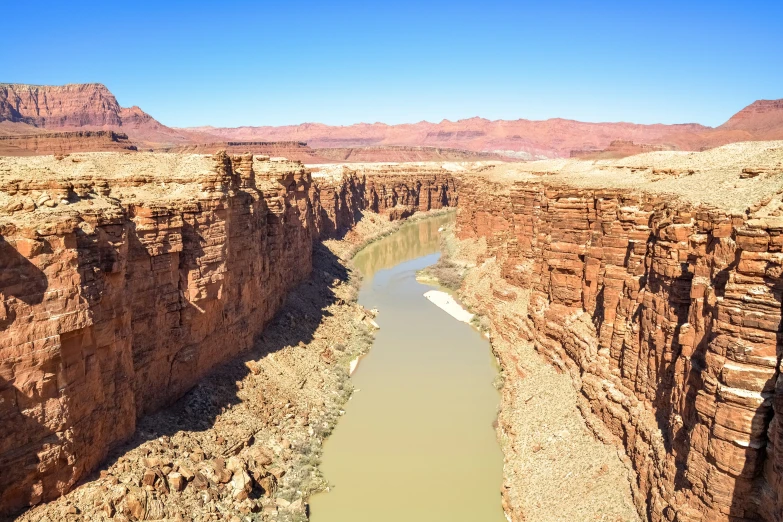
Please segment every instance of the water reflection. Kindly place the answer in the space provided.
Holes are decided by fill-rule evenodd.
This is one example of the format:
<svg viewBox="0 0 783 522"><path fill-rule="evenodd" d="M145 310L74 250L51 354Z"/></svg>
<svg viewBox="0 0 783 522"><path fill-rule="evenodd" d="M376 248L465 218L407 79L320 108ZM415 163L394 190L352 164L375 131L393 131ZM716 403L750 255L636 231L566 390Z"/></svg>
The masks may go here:
<svg viewBox="0 0 783 522"><path fill-rule="evenodd" d="M492 426L499 397L491 384L496 372L487 342L467 324L457 322L422 296L429 287L416 282L414 272L437 261L439 254L438 228L454 217L444 216L403 226L398 232L369 246L357 255L354 261L365 277L359 300L364 306L381 310L377 320L381 328L370 353L362 362L352 380L359 390L345 408L347 412L326 444L322 468L334 489L310 499L313 522L501 522L505 520L499 503L502 478L502 458Z"/></svg>
<svg viewBox="0 0 783 522"><path fill-rule="evenodd" d="M396 232L365 247L354 258L354 263L366 280L370 280L380 270L390 268L404 261L439 252L439 228L454 220L454 214L446 214L424 220L405 224Z"/></svg>

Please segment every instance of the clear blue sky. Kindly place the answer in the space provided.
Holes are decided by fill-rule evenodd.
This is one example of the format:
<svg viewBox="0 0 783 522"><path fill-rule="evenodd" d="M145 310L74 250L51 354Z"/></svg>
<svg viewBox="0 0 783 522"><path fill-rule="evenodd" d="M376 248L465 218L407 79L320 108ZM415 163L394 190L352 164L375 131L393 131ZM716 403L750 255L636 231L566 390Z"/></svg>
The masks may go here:
<svg viewBox="0 0 783 522"><path fill-rule="evenodd" d="M335 124L382 121L388 123L453 120L475 116L496 119L561 117L581 120L720 124L739 109L757 99L783 98L783 1L668 1L576 2L539 0L535 2L424 2L403 0L396 2L225 1L153 2L70 2L41 0L36 2L8 1L3 6L1 82L45 84L100 82L109 86L123 106L138 105L165 124L175 126L280 125L314 121Z"/></svg>

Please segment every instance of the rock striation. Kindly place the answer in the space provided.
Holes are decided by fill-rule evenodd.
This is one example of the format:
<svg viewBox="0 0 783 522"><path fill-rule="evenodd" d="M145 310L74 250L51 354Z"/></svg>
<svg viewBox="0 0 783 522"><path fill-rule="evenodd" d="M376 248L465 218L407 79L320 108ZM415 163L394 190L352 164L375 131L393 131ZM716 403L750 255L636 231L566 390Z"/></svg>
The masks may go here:
<svg viewBox="0 0 783 522"><path fill-rule="evenodd" d="M0 156L23 156L56 154L61 155L77 152L132 151L136 151L137 147L128 141L128 135L111 131L73 131L69 132L42 133L23 135L10 135L0 136Z"/></svg>
<svg viewBox="0 0 783 522"><path fill-rule="evenodd" d="M307 141L313 148L364 148L396 146L446 148L499 154L509 159L567 158L573 150L594 154L606 150L602 155L593 156L594 159L615 158L652 150L703 150L734 142L783 139L783 100L760 100L741 110L720 127L712 128L693 123L670 125L657 124L649 125L625 123L591 123L558 118L537 121L524 119L510 120L489 120L477 117L455 121L425 122L395 125L362 123L346 126L332 126L316 123L275 127L267 126L226 128L204 127L182 130L219 136L224 140L263 140L274 141L297 140ZM630 146L628 142L644 145Z"/></svg>
<svg viewBox="0 0 783 522"><path fill-rule="evenodd" d="M375 147L333 148L323 148L313 149L304 142L288 141L275 142L257 141L227 141L212 143L201 143L171 147L157 148L157 152L202 153L214 153L220 150L224 150L230 153L240 153L249 152L300 161L307 164L377 162L449 161L508 161L509 158L501 155L475 152L457 149L448 149L432 147L383 146Z"/></svg>
<svg viewBox="0 0 783 522"><path fill-rule="evenodd" d="M779 139L783 133L783 99L776 100L758 100L746 107L736 114L719 128L744 131L758 138L767 139Z"/></svg>
<svg viewBox="0 0 783 522"><path fill-rule="evenodd" d="M591 159L597 160L600 159L616 159L643 153L656 151L669 150L674 150L674 147L667 147L659 145L638 144L628 140L614 140L604 149L600 150L596 149L576 150L572 150L569 155L570 158Z"/></svg>
<svg viewBox="0 0 783 522"><path fill-rule="evenodd" d="M602 189L570 186L560 180L497 180L463 176L460 185L459 238L485 239L489 253L502 265L501 278L492 294L480 297L490 318L499 322L494 331L513 343L528 342L570 376L581 395L580 406L597 435L624 448L635 475L633 490L639 515L653 521L773 521L783 519L783 382L780 378L781 306L783 299L783 219L695 204L667 195L616 188ZM493 313L494 308L523 295L525 304L513 312ZM506 506L513 503L505 490Z"/></svg>
<svg viewBox="0 0 783 522"><path fill-rule="evenodd" d="M240 151L284 156L309 162L310 152L297 147L275 146L283 153L258 149L260 143L278 142L290 144L304 142L320 152L315 162L370 161L476 161L489 159L516 160L569 157L572 151L594 154L594 158L615 158L648 150L703 150L730 143L755 140L783 139L783 100L759 100L740 111L719 127L712 128L693 123L675 125L618 123L594 123L555 118L544 120L489 120L478 117L460 120L394 125L381 123L332 126L316 123L275 127L267 126L226 128L204 127L181 129L167 127L136 106L128 108L121 107L115 97L104 85L95 83L54 86L0 83L0 123L9 122L51 130L112 130L124 133L141 148L165 151L214 153L220 147L232 152L233 143L246 142ZM612 142L627 142L617 150ZM633 148L628 141L644 145Z"/></svg>
<svg viewBox="0 0 783 522"><path fill-rule="evenodd" d="M189 137L163 125L136 106L128 108L121 107L115 97L104 85L96 83L55 86L1 83L0 88L0 122L23 123L34 127L52 130L112 130L128 134L134 142L145 144L177 144L189 141ZM73 152L82 150L74 147Z"/></svg>
<svg viewBox="0 0 783 522"><path fill-rule="evenodd" d="M3 515L60 496L101 462L108 450L133 434L137 418L175 401L215 366L249 349L282 304L288 291L311 274L314 240L343 234L357 221L362 210L371 209L396 219L420 209L429 210L457 204L454 180L446 171L366 176L351 170L342 176L314 178L302 164L255 155L116 154L104 153L49 157L0 159L0 272L0 421L5 431L0 442L0 511Z"/></svg>

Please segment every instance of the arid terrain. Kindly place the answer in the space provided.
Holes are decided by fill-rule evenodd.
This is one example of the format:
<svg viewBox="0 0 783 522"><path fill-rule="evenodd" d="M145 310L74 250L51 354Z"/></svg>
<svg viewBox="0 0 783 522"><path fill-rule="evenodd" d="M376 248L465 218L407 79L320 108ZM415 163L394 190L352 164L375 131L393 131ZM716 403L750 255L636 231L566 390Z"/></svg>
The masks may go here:
<svg viewBox="0 0 783 522"><path fill-rule="evenodd" d="M83 84L58 87L2 84L0 88L0 426L0 519L26 521L246 520L306 520L310 496L330 486L319 465L323 445L354 391L349 374L359 356L371 350L378 312L357 305L359 277L350 260L368 242L395 231L403 221L454 212L456 222L442 231L442 258L421 276L451 289L475 316L473 326L488 337L501 371L497 434L503 453L503 483L497 499L511 522L573 520L677 522L771 522L783 519L783 382L780 378L783 292L783 140L783 103L756 101L719 127L581 123L567 120L509 121L468 120L435 124L262 127L176 129L164 126L136 107L123 109L104 85Z"/></svg>
<svg viewBox="0 0 783 522"><path fill-rule="evenodd" d="M488 159L511 161L579 156L598 158L615 158L649 150L674 150L697 151L740 141L783 139L783 100L759 100L744 108L715 129L691 122L677 125L618 123L590 123L558 118L540 121L526 120L489 120L477 117L458 121L424 122L396 125L360 123L348 126L333 126L315 123L275 127L252 127L220 128L216 127L178 128L167 127L136 106L123 109L109 90L101 84L76 84L61 86L42 86L18 84L0 84L0 134L40 135L35 145L23 145L14 155L51 154L55 146L42 146L45 139L63 140L62 131L88 130L109 130L127 135L132 144L141 150L213 153L218 150L232 150L275 156L279 154L308 163L379 161L472 161ZM117 150L112 143L85 143L80 135L70 135L74 151Z"/></svg>

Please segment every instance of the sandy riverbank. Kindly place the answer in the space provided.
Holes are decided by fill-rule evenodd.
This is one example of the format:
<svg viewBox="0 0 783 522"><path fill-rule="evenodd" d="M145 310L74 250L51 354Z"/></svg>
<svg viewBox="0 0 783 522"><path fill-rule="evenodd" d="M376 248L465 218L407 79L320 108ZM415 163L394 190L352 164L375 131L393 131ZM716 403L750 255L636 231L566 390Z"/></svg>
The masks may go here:
<svg viewBox="0 0 783 522"><path fill-rule="evenodd" d="M504 454L503 506L510 521L558 522L563 520L640 521L634 506L630 485L630 462L621 451L596 439L586 423L579 406L579 395L568 375L559 372L526 342L516 337L512 318L527 307L527 295L518 295L511 301L496 298L492 291L505 296L500 270L494 258L484 259L486 245L481 241L457 241L451 228L444 233L443 257L452 266L452 278L463 279L458 295L462 303L477 315L473 322L490 335L492 348L501 367L500 387L502 398L496 431Z"/></svg>

